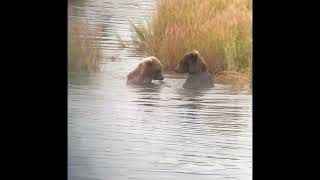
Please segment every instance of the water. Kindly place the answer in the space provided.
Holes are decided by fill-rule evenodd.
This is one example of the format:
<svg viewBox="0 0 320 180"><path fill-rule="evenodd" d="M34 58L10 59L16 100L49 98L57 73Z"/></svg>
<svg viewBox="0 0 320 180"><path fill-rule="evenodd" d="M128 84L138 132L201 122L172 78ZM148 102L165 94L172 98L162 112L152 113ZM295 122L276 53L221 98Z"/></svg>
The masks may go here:
<svg viewBox="0 0 320 180"><path fill-rule="evenodd" d="M164 82L156 82L150 86L146 87L126 86L126 74L135 67L142 55L131 47L120 49L116 36L118 34L125 40L129 40L131 36L130 27L128 21L130 17L137 22L143 22L148 20L155 6L153 0L114 0L84 1L69 1L70 15L87 19L89 23L96 24L102 26L103 50L107 57L101 66L103 70L89 75L69 73L68 94L68 179L73 180L84 179L91 180L99 179L104 180L115 179L119 180L126 179L150 180L155 179L204 179L252 179L252 95L244 91L235 91L226 86L216 84L215 88L205 91L183 90L182 85L186 80L184 76L165 74Z"/></svg>

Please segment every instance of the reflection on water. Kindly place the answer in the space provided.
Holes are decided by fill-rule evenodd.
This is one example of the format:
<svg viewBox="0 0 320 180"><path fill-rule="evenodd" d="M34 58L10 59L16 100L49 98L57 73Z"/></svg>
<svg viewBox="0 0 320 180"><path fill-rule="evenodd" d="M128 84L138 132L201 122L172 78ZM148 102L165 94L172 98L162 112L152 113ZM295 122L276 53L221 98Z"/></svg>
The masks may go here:
<svg viewBox="0 0 320 180"><path fill-rule="evenodd" d="M245 92L231 90L225 86L217 84L214 89L201 91L197 90L187 90L182 88L185 79L166 74L165 81L155 81L151 86L126 86L126 74L139 63L140 54L131 48L119 48L116 35L120 34L122 39L130 39L130 28L127 17L131 17L140 23L148 19L154 6L154 0L143 1L139 0L87 0L69 1L69 14L83 18L102 27L104 30L102 34L104 53L108 56L118 57L113 61L107 58L102 64L103 71L88 75L69 73L68 82L68 176L69 180L78 179L147 179L251 179L252 146L251 133L252 128L251 119L252 109L251 104L252 96Z"/></svg>

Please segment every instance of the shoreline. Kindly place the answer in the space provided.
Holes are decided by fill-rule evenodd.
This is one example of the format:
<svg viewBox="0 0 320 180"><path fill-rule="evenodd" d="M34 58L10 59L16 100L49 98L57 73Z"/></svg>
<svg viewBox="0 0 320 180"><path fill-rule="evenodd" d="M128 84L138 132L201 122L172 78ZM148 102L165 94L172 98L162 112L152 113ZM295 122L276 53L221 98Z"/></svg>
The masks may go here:
<svg viewBox="0 0 320 180"><path fill-rule="evenodd" d="M217 73L210 73L211 76L214 84L218 84L231 86L231 88L241 90L247 90L252 91L252 77L250 80L247 75L235 72L229 71L230 72L224 71L221 72ZM187 79L188 75L187 73L183 74L179 74L173 71L163 71L167 74L174 77L176 76L180 76Z"/></svg>

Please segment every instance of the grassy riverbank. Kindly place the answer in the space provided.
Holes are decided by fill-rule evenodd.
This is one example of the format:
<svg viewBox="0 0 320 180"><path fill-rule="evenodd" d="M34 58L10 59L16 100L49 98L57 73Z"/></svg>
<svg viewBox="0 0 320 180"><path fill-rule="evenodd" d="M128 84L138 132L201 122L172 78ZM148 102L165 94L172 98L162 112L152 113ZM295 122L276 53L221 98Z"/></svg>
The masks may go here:
<svg viewBox="0 0 320 180"><path fill-rule="evenodd" d="M223 83L239 84L250 83L252 78L252 0L157 0L157 10L153 16L152 20L147 25L137 24L133 25L136 39L135 40L137 46L147 55L153 55L159 58L163 65L165 70L170 71L173 69L179 59L187 52L193 49L198 50L208 64L209 70L215 77L216 81Z"/></svg>
<svg viewBox="0 0 320 180"><path fill-rule="evenodd" d="M68 21L68 71L85 71L89 72L96 69L98 61L102 58L101 50L100 45L101 42L98 37L99 29L95 27L91 26L86 22L75 18L69 18Z"/></svg>

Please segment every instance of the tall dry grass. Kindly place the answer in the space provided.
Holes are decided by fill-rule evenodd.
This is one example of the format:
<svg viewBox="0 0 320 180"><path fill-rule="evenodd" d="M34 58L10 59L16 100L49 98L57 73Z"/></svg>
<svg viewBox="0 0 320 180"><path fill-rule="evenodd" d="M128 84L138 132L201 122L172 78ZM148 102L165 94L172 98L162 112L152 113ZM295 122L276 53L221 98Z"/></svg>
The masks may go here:
<svg viewBox="0 0 320 180"><path fill-rule="evenodd" d="M101 42L98 35L100 30L96 27L91 26L86 22L77 18L73 18L69 17L68 22L68 71L85 71L89 72L97 69L99 60L103 59L102 58L101 47L100 48Z"/></svg>
<svg viewBox="0 0 320 180"><path fill-rule="evenodd" d="M237 76L239 81L251 81L252 71L252 0L157 0L157 9L151 21L147 25L137 24L133 24L137 44L142 51L149 55L153 55L159 58L162 63L165 70L172 70L180 58L187 52L194 49L198 50L208 64L210 72L216 75L224 76L233 74Z"/></svg>

